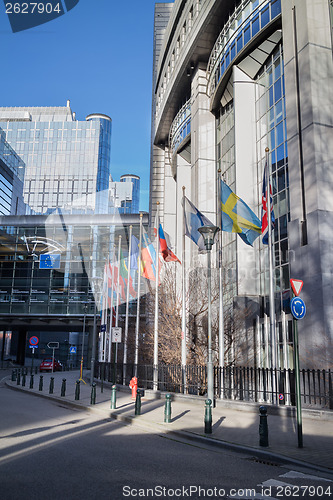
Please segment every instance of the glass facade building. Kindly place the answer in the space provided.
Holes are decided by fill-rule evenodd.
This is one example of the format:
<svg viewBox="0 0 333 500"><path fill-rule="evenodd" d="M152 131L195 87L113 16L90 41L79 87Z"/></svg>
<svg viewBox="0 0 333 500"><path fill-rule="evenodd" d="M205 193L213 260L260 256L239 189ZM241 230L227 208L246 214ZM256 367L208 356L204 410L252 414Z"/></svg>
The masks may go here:
<svg viewBox="0 0 333 500"><path fill-rule="evenodd" d="M180 0L175 0L168 15L168 22L161 27L159 4L155 12L155 43L158 48L154 62L150 202L152 221L158 200L165 230L171 235L175 253L181 255L184 250L187 262L195 266L202 264L195 245L187 239L183 248L182 231L182 186L189 200L214 224L220 226L219 214L218 179L220 175L235 193L261 218L263 174L265 163L265 149L269 148L268 160L276 222L273 233L274 273L274 295L277 361L280 368L293 368L293 354L290 277L304 280L302 296L309 306L302 324L301 356L305 367L330 367L333 354L333 312L331 236L332 216L331 194L333 187L330 172L333 155L331 136L333 110L330 83L333 77L332 46L332 0L317 0L315 7L311 0L243 0L226 2L191 0L185 3ZM253 347L250 355L237 359L236 363L254 363L258 366L271 367L273 363L269 300L269 269L267 248L258 237L251 249L237 235L222 231L222 261L227 282L232 284L224 301L236 311L252 308L252 317L244 322L244 334Z"/></svg>
<svg viewBox="0 0 333 500"><path fill-rule="evenodd" d="M0 130L0 215L21 215L25 214L26 209L23 198L23 186L25 171L25 164L23 161L9 144L6 140L4 131Z"/></svg>
<svg viewBox="0 0 333 500"><path fill-rule="evenodd" d="M100 114L92 114L86 117L86 121L77 121L68 101L67 107L4 107L0 108L0 126L5 131L6 139L26 164L26 172L24 182L24 200L36 214L47 214L60 207L65 213L108 213L108 194L110 171L111 120L108 116Z"/></svg>
<svg viewBox="0 0 333 500"><path fill-rule="evenodd" d="M120 181L110 182L109 195L110 213L131 214L139 213L140 195L140 177L131 174L127 174L120 177Z"/></svg>

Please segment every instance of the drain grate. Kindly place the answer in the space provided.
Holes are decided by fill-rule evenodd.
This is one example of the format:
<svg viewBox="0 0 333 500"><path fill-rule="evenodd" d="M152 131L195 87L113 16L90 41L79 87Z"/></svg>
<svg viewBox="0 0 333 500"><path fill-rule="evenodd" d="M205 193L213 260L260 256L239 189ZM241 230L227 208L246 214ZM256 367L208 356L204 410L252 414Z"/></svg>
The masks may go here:
<svg viewBox="0 0 333 500"><path fill-rule="evenodd" d="M274 462L264 459L263 459L256 457L252 457L247 460L249 460L253 462L259 463L265 465L273 466L275 467L279 467L282 465L279 463Z"/></svg>

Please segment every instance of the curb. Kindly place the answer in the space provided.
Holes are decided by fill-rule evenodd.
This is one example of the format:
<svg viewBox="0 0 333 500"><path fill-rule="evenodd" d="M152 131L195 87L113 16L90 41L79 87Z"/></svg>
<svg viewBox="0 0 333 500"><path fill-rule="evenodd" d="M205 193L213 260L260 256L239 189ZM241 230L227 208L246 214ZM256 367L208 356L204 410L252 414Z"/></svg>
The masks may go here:
<svg viewBox="0 0 333 500"><path fill-rule="evenodd" d="M39 397L47 399L78 410L94 412L103 415L108 415L108 418L122 422L128 425L135 425L146 430L154 430L161 434L172 436L205 445L226 449L240 453L244 453L268 462L275 462L276 465L289 464L332 475L333 470L328 468L276 453L270 450L265 450L222 440L218 440L214 438L203 434L201 435L183 430L175 430L165 427L170 424L161 424L153 422L148 422L142 419L143 415L137 416L123 415L114 410L102 410L95 406L91 406L84 403L79 403L56 396L36 392L24 387L12 385L9 383L5 382L6 386L10 389L23 392Z"/></svg>

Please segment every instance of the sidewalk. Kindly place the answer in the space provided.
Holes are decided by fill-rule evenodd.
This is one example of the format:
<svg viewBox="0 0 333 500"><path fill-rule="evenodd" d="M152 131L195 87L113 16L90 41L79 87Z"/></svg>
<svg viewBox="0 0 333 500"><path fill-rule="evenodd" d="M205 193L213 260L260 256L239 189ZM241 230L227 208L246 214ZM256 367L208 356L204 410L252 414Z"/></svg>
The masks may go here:
<svg viewBox="0 0 333 500"><path fill-rule="evenodd" d="M90 405L91 390L90 381L90 372L86 372L83 377L87 384L80 382L80 401L75 401L75 383L79 376L78 370L69 372L43 373L43 390L39 391L40 374L34 376L34 388L30 390L30 374L26 378L26 386L18 385L16 381L7 380L6 385L12 388L55 400L79 409L86 409L139 426L151 432L168 433L178 438L238 449L262 460L275 463L282 461L302 465L308 464L319 470L328 469L333 472L333 418L325 418L325 412L316 411L312 413L304 410L303 421L303 448L298 448L297 429L295 417L271 414L268 407L269 448L259 447L259 414L255 408L242 403L237 409L229 406L228 402L219 401L213 412L213 432L209 435L204 435L204 398L198 399L177 396L172 403L171 423L164 423L164 414L165 398L156 399L151 390L147 391L142 399L141 416L135 416L135 410L129 388L120 386L117 391L117 410L110 410L111 384L105 384L102 393L100 384L96 388L96 405ZM66 379L66 397L61 397L61 385L64 378ZM50 377L54 376L54 393L49 395Z"/></svg>

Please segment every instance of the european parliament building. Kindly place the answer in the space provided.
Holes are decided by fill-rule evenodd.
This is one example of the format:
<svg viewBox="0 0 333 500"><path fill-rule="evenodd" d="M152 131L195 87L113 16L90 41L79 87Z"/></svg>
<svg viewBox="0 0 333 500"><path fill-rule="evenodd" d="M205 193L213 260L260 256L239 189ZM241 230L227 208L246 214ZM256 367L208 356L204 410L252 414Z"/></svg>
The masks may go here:
<svg viewBox="0 0 333 500"><path fill-rule="evenodd" d="M306 317L298 322L299 330L301 365L305 368L332 368L333 340L333 257L332 252L333 200L333 144L332 135L333 115L332 0L176 0L172 3L155 4L150 210L153 221L158 200L164 229L170 234L173 249L177 255L182 255L182 207L183 185L187 198L214 224L221 226L217 216L218 199L217 192L219 169L224 181L261 218L263 171L265 163L265 149L269 147L269 161L275 217L274 240L274 288L279 367L293 369L293 324L290 309L291 290L289 278L301 279L304 283L301 295L307 307ZM256 347L255 366L270 367L268 254L259 236L251 249L236 234L223 232L223 268L232 281L232 304L256 304L253 320L247 327L248 340ZM193 261L197 254L197 247L186 237L185 249Z"/></svg>
<svg viewBox="0 0 333 500"><path fill-rule="evenodd" d="M64 107L0 107L0 114L0 296L0 361L9 353L21 364L29 353L28 340L32 334L41 338L39 356L44 357L50 354L46 347L48 341L60 341L61 353L57 353L63 362L76 362L79 354L69 356L69 343L82 344L83 333L87 338L84 343L87 356L88 338L91 350L93 335L96 335L96 316L100 309L100 290L106 264L112 261L115 246L121 240L123 255L128 252L129 226L133 228L133 235L139 237L139 177L127 175L120 184L128 187L128 199L120 198L126 205L126 210L118 209L111 212L110 201L110 188L111 119L106 115L98 113L88 115L85 121L78 121L68 102ZM143 215L143 224L147 224L148 216Z"/></svg>

